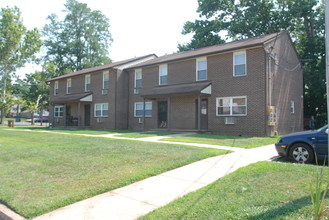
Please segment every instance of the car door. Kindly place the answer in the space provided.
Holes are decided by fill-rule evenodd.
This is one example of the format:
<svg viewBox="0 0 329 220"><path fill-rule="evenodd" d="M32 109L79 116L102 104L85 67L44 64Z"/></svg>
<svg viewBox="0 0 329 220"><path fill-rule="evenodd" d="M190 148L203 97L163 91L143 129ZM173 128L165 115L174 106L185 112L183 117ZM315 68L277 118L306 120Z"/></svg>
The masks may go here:
<svg viewBox="0 0 329 220"><path fill-rule="evenodd" d="M326 156L327 158L328 152L328 134L326 133L326 129L322 129L318 134L317 139L314 143L316 148L316 153L317 151L318 156L322 156L322 157Z"/></svg>

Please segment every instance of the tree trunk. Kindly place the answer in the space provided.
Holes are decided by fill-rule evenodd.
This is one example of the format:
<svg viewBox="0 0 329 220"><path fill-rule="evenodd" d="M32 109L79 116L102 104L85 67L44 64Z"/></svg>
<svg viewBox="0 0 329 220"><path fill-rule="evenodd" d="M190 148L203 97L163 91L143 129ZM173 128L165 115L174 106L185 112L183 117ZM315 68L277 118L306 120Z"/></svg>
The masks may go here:
<svg viewBox="0 0 329 220"><path fill-rule="evenodd" d="M31 112L31 125L34 125L35 124L34 119L34 112Z"/></svg>
<svg viewBox="0 0 329 220"><path fill-rule="evenodd" d="M0 113L1 111L0 124L3 125L4 124L5 114L4 108L1 108Z"/></svg>

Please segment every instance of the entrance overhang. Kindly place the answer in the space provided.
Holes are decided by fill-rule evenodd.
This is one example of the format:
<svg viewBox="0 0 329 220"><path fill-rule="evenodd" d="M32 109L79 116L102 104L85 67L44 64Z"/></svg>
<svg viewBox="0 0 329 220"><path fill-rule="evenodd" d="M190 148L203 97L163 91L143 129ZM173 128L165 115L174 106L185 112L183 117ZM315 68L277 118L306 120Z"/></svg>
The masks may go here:
<svg viewBox="0 0 329 220"><path fill-rule="evenodd" d="M165 97L172 96L191 95L195 95L210 96L211 94L211 82L209 81L205 81L201 82L187 83L182 84L178 84L163 86L159 86L152 88L148 90L142 91L141 96L144 98L148 99Z"/></svg>

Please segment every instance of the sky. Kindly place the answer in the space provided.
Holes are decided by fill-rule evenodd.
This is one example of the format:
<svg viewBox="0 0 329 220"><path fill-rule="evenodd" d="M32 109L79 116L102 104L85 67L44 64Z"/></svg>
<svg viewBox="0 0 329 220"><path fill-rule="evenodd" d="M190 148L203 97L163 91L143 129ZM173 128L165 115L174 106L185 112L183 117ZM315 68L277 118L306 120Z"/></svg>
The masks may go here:
<svg viewBox="0 0 329 220"><path fill-rule="evenodd" d="M79 2L86 3L93 10L100 10L110 21L110 32L112 35L113 41L109 51L109 56L113 61L117 61L150 54L154 53L159 56L176 52L178 43L185 43L190 41L191 35L184 36L181 33L183 26L186 21L193 21L198 18L197 7L197 0L102 0L78 0ZM64 7L66 0L0 0L0 8L8 6L11 7L16 6L21 10L24 25L29 29L36 28L41 29L47 22L46 17L52 13L60 15ZM22 76L25 73L31 73L40 68L35 65L28 65L17 73Z"/></svg>

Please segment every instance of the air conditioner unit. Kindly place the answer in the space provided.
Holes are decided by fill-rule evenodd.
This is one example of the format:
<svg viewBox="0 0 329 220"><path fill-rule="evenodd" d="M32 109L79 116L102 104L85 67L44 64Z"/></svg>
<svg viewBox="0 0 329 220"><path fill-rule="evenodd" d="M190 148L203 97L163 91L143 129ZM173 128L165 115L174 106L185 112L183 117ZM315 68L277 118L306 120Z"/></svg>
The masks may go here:
<svg viewBox="0 0 329 220"><path fill-rule="evenodd" d="M143 124L143 120L144 122L143 118L139 118L139 123L142 124Z"/></svg>
<svg viewBox="0 0 329 220"><path fill-rule="evenodd" d="M139 94L140 93L140 89L139 88L135 88L134 90L134 94Z"/></svg>
<svg viewBox="0 0 329 220"><path fill-rule="evenodd" d="M231 117L226 117L225 120L225 124L235 124L235 118Z"/></svg>
<svg viewBox="0 0 329 220"><path fill-rule="evenodd" d="M102 89L102 95L104 95L108 94L108 90L106 89Z"/></svg>

